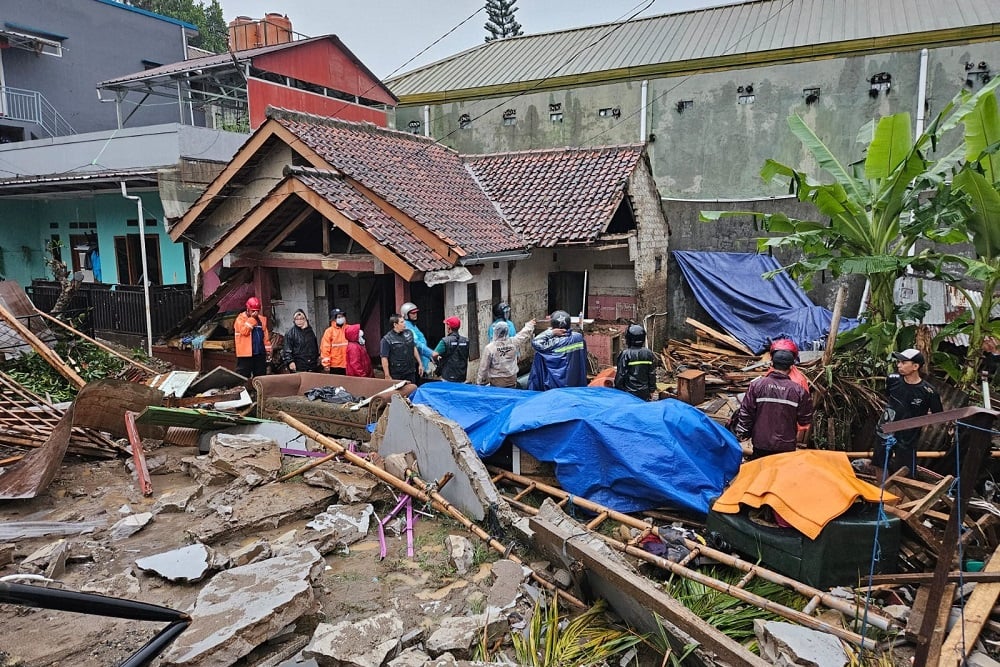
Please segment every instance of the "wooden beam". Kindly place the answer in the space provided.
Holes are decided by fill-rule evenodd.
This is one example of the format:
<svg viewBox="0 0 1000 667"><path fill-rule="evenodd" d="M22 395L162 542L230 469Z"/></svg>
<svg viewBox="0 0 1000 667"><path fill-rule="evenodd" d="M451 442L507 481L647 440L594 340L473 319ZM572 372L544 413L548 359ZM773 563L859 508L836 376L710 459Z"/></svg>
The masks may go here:
<svg viewBox="0 0 1000 667"><path fill-rule="evenodd" d="M962 616L942 645L939 665L961 665L971 652L1000 594L1000 583L977 583L965 605ZM984 568L983 573L1000 574L1000 547L999 545Z"/></svg>
<svg viewBox="0 0 1000 667"><path fill-rule="evenodd" d="M892 586L903 585L917 585L930 583L935 575L931 572L917 572L913 573L883 574L874 574L871 580L872 585L888 585ZM948 583L957 583L960 579L964 583L1000 583L1000 572L966 572L950 571L947 576ZM867 587L867 581L864 586Z"/></svg>
<svg viewBox="0 0 1000 667"><path fill-rule="evenodd" d="M685 323L692 327L697 331L717 341L725 344L750 356L756 356L747 346L735 338L727 334L718 331L692 318L686 318Z"/></svg>
<svg viewBox="0 0 1000 667"><path fill-rule="evenodd" d="M292 178L286 178L274 188L222 237L202 258L200 264L203 271L207 271L219 262L237 247L273 213L285 202L288 196L294 192L297 182Z"/></svg>
<svg viewBox="0 0 1000 667"><path fill-rule="evenodd" d="M307 207L301 212L273 239L265 246L264 250L269 253L276 248L299 226L314 212L311 207Z"/></svg>
<svg viewBox="0 0 1000 667"><path fill-rule="evenodd" d="M370 255L339 255L327 256L317 253L265 253L257 251L240 252L230 264L234 267L251 267L258 266L272 268L342 271L352 271L374 273L376 260Z"/></svg>
<svg viewBox="0 0 1000 667"><path fill-rule="evenodd" d="M533 517L528 520L536 538L549 554L563 554L584 565L588 581L597 592L609 600L619 615L632 617L628 619L635 627L655 627L654 613L701 644L701 650L719 657L728 664L755 667L765 667L768 663L710 625L670 596L650 585L648 580L621 567L616 567L614 561L574 539L580 537L540 517Z"/></svg>
<svg viewBox="0 0 1000 667"><path fill-rule="evenodd" d="M93 344L106 352L151 375L158 375L157 371L116 351L112 348L81 332L57 318L38 310L38 314L47 320L63 327L75 335Z"/></svg>
<svg viewBox="0 0 1000 667"><path fill-rule="evenodd" d="M261 126L241 148L229 163L213 180L198 199L168 232L172 240L176 242L184 234L212 200L220 194L233 178L265 144L275 133L275 128L279 126L275 121L269 120Z"/></svg>
<svg viewBox="0 0 1000 667"><path fill-rule="evenodd" d="M227 295L231 293L238 287L246 283L251 275L249 269L241 269L228 280L220 285L216 290L198 305L176 325L165 334L163 338L170 338L196 324Z"/></svg>
<svg viewBox="0 0 1000 667"><path fill-rule="evenodd" d="M51 366L78 389L82 389L86 383L55 351L50 348L4 307L0 304L0 318L17 333Z"/></svg>
<svg viewBox="0 0 1000 667"><path fill-rule="evenodd" d="M296 193L301 197L322 215L341 229L395 273L407 281L414 280L419 272L407 262L390 250L386 248L365 229L360 225L346 217L323 197L302 185L303 190Z"/></svg>

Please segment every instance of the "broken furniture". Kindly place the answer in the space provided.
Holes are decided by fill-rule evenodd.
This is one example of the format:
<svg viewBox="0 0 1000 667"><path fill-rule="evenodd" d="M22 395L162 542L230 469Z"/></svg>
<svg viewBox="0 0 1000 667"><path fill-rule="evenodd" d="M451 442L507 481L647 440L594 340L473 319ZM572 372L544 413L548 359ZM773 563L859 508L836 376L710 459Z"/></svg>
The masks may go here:
<svg viewBox="0 0 1000 667"><path fill-rule="evenodd" d="M301 373L261 376L253 379L253 385L257 393L258 417L276 420L278 413L283 412L296 418L323 434L366 442L371 439L366 425L377 421L395 393L407 397L417 388L411 383L398 388L393 380L354 377L307 372ZM348 404L335 404L309 400L305 395L310 389L338 385L351 394L361 399L372 399L363 409L355 410Z"/></svg>
<svg viewBox="0 0 1000 667"><path fill-rule="evenodd" d="M896 571L901 537L901 520L893 516L879 525L878 504L858 503L841 516L829 522L815 540L792 528L764 525L753 520L747 508L737 514L726 514L710 511L707 521L707 529L720 534L733 549L771 569L817 588L827 588L837 585L854 585L868 575L871 564L873 543L877 529L880 556L876 564L876 573L891 573Z"/></svg>

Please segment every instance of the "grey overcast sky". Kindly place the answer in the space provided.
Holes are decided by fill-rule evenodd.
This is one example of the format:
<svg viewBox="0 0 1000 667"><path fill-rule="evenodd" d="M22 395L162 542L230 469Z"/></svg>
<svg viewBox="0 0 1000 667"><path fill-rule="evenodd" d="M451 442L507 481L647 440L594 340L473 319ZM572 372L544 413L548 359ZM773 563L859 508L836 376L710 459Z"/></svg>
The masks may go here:
<svg viewBox="0 0 1000 667"><path fill-rule="evenodd" d="M481 44L486 36L484 0L220 0L227 23L237 16L263 17L268 11L288 15L294 31L309 36L336 34L346 46L380 78L388 78L392 72L401 73ZM518 0L516 17L526 35L621 20L649 6L638 15L649 16L723 4L732 4L731 0L586 0ZM475 15L410 64L402 65L478 11Z"/></svg>

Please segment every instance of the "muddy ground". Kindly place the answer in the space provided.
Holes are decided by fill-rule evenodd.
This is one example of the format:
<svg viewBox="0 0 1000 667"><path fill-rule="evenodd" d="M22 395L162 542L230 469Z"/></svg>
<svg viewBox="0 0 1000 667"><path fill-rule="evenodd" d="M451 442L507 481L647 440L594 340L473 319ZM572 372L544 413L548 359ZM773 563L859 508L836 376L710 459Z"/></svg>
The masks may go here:
<svg viewBox="0 0 1000 667"><path fill-rule="evenodd" d="M436 618L479 612L476 591L488 591L490 583L490 563L499 556L477 545L475 568L461 578L449 562L444 543L447 534L466 534L457 523L440 518L417 520L415 557L407 558L405 537L389 536L389 557L380 561L377 533L373 525L367 538L349 547L349 552L326 555L327 568L316 587L322 610L320 616L304 620L307 625L322 621L359 620L394 608L408 624L418 619L430 627ZM156 634L163 625L0 604L0 667L40 667L45 666L104 667L117 664ZM108 528L123 516L125 504L134 513L151 511L158 497L171 490L192 485L192 478L181 471L181 458L195 454L193 449L162 445L147 453L150 458L165 457L165 462L152 477L154 492L148 499L141 496L124 461L97 462L68 457L55 480L39 498L3 503L3 522L38 521L105 521ZM106 527L90 534L65 537L72 545L70 561L59 580L66 589L82 590L91 585L99 592L186 610L194 603L202 583L176 584L135 568L135 559L183 546L191 541L184 533L193 520L190 513L160 513L142 531L122 541L110 542ZM308 519L210 545L225 554L263 537L272 542L293 529L300 536ZM26 556L60 537L17 539L15 563L0 566L0 577L15 573L19 562ZM375 504L379 515L391 508ZM300 637L307 637L312 628L302 628Z"/></svg>

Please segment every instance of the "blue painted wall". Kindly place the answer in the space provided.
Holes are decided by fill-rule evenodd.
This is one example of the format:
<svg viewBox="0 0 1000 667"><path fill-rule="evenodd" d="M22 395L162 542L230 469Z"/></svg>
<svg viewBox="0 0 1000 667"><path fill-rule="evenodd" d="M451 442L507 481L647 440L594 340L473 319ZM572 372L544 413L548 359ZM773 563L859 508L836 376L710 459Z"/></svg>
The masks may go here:
<svg viewBox="0 0 1000 667"><path fill-rule="evenodd" d="M120 194L101 194L88 197L34 201L0 200L0 247L4 252L5 277L26 285L36 278L50 279L51 275L44 264L47 240L58 235L63 247L62 259L70 265L70 236L95 232L102 261L103 283L118 283L119 279L115 257L115 237L138 234L138 227L126 225L128 219L136 220L138 214L135 201L123 199ZM166 233L163 222L163 210L157 192L138 193L142 197L145 219L156 218L156 226L146 226L146 234L157 236L162 270L162 284L183 284L187 282L184 245L172 243Z"/></svg>

